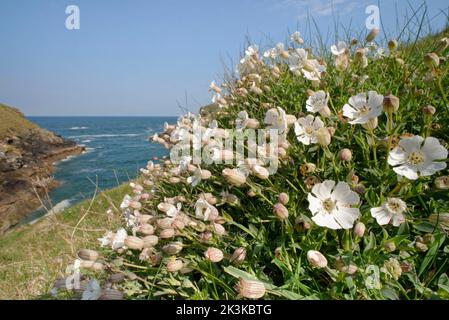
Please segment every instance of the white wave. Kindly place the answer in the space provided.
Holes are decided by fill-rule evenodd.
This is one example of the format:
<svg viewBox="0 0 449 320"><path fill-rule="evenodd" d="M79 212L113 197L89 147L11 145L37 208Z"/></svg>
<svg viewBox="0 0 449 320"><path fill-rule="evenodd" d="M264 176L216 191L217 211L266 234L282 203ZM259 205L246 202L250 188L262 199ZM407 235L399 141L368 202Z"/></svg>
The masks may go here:
<svg viewBox="0 0 449 320"><path fill-rule="evenodd" d="M66 162L74 158L76 156L73 155L71 155L59 161L60 162Z"/></svg>
<svg viewBox="0 0 449 320"><path fill-rule="evenodd" d="M66 199L58 203L54 206L44 215L43 216L29 222L30 225L34 224L41 219L48 216L62 212L62 211L71 206L71 202L70 199Z"/></svg>
<svg viewBox="0 0 449 320"><path fill-rule="evenodd" d="M101 138L120 137L135 137L143 135L147 133L133 133L131 134L107 134L89 135L85 135L71 136L67 137L70 139L85 138L89 139L96 138Z"/></svg>
<svg viewBox="0 0 449 320"><path fill-rule="evenodd" d="M85 130L89 128L87 127L81 126L83 127L71 127L70 130Z"/></svg>
<svg viewBox="0 0 449 320"><path fill-rule="evenodd" d="M85 149L86 150L82 152L82 154L86 154L91 152L95 150L95 148L88 147Z"/></svg>
<svg viewBox="0 0 449 320"><path fill-rule="evenodd" d="M93 140L86 139L88 140L84 140L80 142L84 143L89 143Z"/></svg>

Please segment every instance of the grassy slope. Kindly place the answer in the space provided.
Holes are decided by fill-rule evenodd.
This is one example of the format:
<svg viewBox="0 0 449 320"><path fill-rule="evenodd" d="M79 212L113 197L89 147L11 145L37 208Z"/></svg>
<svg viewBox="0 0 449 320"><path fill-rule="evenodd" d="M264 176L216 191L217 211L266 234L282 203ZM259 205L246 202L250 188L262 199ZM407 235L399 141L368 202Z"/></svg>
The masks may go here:
<svg viewBox="0 0 449 320"><path fill-rule="evenodd" d="M8 134L8 133L19 134L24 131L30 129L35 129L39 127L31 122L27 120L21 112L14 108L12 108L2 104L0 104L0 140Z"/></svg>
<svg viewBox="0 0 449 320"><path fill-rule="evenodd" d="M23 227L19 230L0 238L0 299L32 299L49 292L54 281L60 272L64 270L68 262L73 261L77 249L84 247L91 247L97 245L96 239L104 234L106 230L114 229L120 222L118 211L114 209L114 205L120 204L125 193L129 191L126 184L116 188L102 193L92 200L87 201L66 210L56 216L50 216L43 219L34 225ZM111 207L115 213L112 217L105 213Z"/></svg>

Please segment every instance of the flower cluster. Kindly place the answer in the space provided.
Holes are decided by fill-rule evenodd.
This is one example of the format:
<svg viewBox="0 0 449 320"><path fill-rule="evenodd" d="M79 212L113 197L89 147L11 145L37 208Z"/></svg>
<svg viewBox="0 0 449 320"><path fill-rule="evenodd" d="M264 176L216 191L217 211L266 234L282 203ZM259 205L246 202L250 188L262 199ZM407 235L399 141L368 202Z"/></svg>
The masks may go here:
<svg viewBox="0 0 449 320"><path fill-rule="evenodd" d="M107 284L102 288L92 282L85 296L100 298L105 290L119 290L130 297L233 298L275 298L298 299L309 298L368 299L433 297L446 295L438 285L449 281L444 271L447 255L448 210L447 131L444 121L449 121L449 112L442 107L430 109L429 104L443 105L446 101L445 93L436 89L446 71L447 39L442 39L432 56L424 55L414 68L404 63L405 52L400 50L396 40L389 41L388 52L373 43L379 30L373 29L363 44L339 42L331 47L330 59L315 57L298 32L291 35L289 47L284 42L262 52L254 44L247 48L237 67L237 77L220 85L212 81L213 104L196 115L189 113L179 118L176 124L166 124L163 132L152 137L153 142L160 143L172 151L188 141L195 151L206 147L213 159L224 162L195 164L191 155L176 162L164 157L159 163L149 162L138 181L130 184L132 195L127 195L119 208L125 224L117 231L107 233L100 241L105 262L98 266L98 256L79 255L77 266L92 271L124 274L120 281L112 282L103 274ZM217 138L226 138L231 128L243 134L248 129L276 130L277 134L256 148L262 159L250 157L235 163L225 161L234 158L236 150L218 142ZM269 171L263 158L275 157L281 164L277 172ZM193 134L195 130L201 132L200 138Z"/></svg>

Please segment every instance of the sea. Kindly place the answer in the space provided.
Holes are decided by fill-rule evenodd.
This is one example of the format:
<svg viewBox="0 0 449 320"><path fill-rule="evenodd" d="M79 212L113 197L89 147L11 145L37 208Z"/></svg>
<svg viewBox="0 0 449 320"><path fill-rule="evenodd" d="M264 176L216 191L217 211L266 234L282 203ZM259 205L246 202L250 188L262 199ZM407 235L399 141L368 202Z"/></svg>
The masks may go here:
<svg viewBox="0 0 449 320"><path fill-rule="evenodd" d="M177 122L175 117L28 117L28 119L42 127L86 147L86 152L78 156L71 156L64 160L57 162L54 176L62 185L50 192L46 207L52 207L56 213L85 199L92 197L97 187L101 190L113 188L136 177L139 173L140 168L144 168L148 161L156 157L160 158L169 153L162 145L150 142L149 138L155 133L163 132L164 122L173 123ZM21 224L33 223L43 216L48 213L48 209L40 208L23 220Z"/></svg>

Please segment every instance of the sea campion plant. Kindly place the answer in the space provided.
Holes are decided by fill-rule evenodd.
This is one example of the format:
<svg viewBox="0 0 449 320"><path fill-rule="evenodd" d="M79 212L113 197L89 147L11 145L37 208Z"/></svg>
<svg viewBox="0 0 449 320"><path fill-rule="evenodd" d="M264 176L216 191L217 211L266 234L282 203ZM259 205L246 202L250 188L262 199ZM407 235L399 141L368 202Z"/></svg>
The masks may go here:
<svg viewBox="0 0 449 320"><path fill-rule="evenodd" d="M339 42L331 47L330 55L319 57L305 44L299 32L294 32L289 44L281 43L263 52L255 45L249 45L237 67L237 76L220 85L212 81L213 105L203 108L200 115L188 114L180 117L176 124L166 124L164 131L151 139L171 149L182 141L193 141L192 130L199 129L203 134L199 146L214 146L216 155L224 159L233 155L234 149L220 148L213 137L226 137L226 129L264 128L278 130L275 157L279 160L278 172L270 172L259 159L246 158L238 163L194 164L189 156L175 164L167 158L157 163L149 162L140 179L131 184L135 194L125 197L119 208L124 220L123 228L100 239L103 248L99 255L80 251L74 267L86 276L80 290L86 299L130 298L145 299L169 298L198 299L410 299L449 298L449 257L448 136L449 106L443 89L448 87L448 41L446 33L429 37L411 48L392 39L385 50L378 48L370 32L370 42ZM269 140L260 147L262 154L274 145ZM64 287L61 280L55 289Z"/></svg>

